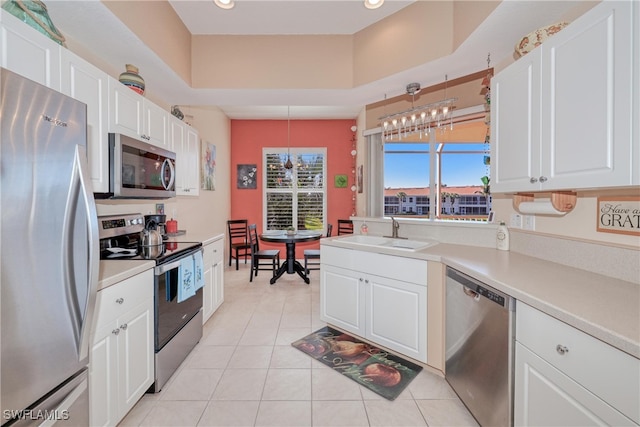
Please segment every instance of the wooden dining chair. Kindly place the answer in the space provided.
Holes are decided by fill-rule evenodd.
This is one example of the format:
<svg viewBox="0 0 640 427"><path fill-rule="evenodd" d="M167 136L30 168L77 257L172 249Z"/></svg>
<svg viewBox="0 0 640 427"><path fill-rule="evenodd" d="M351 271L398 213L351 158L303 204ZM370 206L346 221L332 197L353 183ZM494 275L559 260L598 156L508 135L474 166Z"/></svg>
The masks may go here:
<svg viewBox="0 0 640 427"><path fill-rule="evenodd" d="M308 276L310 270L319 270L320 262L320 249L305 249L304 252L304 264L305 272ZM327 224L327 230L326 237L331 237L332 231L332 224ZM308 267L313 266L315 267Z"/></svg>
<svg viewBox="0 0 640 427"><path fill-rule="evenodd" d="M252 282L254 274L257 277L259 270L272 270L273 277L275 276L280 266L280 250L259 250L259 240L257 234L256 224L251 224L249 227L249 233L251 252L251 265L250 282ZM260 262L265 260L269 261L268 263Z"/></svg>
<svg viewBox="0 0 640 427"><path fill-rule="evenodd" d="M339 219L338 222L338 235L353 234L353 221L351 220L343 220Z"/></svg>
<svg viewBox="0 0 640 427"><path fill-rule="evenodd" d="M244 219L239 219L235 220L227 220L229 239L228 237L229 245L229 266L231 266L232 260L234 257L236 261L236 270L239 270L239 257L244 256L245 265L246 264L251 252L251 247L248 236L248 220Z"/></svg>

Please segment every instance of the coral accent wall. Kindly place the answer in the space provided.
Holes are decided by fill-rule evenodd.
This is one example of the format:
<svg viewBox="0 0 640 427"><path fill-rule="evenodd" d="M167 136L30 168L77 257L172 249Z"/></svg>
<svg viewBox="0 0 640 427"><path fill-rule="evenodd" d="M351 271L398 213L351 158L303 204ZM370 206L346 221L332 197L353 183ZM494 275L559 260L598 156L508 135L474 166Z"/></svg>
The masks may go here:
<svg viewBox="0 0 640 427"><path fill-rule="evenodd" d="M231 120L231 219L247 218L250 223L257 223L258 234L263 231L263 186L262 151L263 147L287 147L287 120ZM354 204L352 199L354 195L350 188L354 183L353 165L351 153L354 134L350 128L356 124L355 120L290 120L290 147L327 147L327 175L325 179L327 187L327 222L333 224L335 230L337 226L337 219L347 219L353 214ZM257 164L258 180L256 189L237 189L237 164ZM334 188L334 176L342 173L349 177L349 182L346 188ZM302 259L304 249L320 247L318 242L296 245L296 257ZM260 242L261 249L275 248L281 250L281 261L285 255L284 245L276 245Z"/></svg>

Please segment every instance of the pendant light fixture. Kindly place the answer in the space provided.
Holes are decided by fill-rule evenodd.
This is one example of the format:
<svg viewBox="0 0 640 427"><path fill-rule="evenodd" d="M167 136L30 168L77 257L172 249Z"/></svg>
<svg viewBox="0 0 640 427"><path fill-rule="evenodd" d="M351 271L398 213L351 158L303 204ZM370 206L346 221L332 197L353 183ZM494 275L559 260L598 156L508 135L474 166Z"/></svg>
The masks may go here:
<svg viewBox="0 0 640 427"><path fill-rule="evenodd" d="M290 108L288 105L287 110L287 122L288 130L287 145L288 149L287 154L288 158L287 161L284 165L285 169L291 170L293 167L293 165L290 158Z"/></svg>

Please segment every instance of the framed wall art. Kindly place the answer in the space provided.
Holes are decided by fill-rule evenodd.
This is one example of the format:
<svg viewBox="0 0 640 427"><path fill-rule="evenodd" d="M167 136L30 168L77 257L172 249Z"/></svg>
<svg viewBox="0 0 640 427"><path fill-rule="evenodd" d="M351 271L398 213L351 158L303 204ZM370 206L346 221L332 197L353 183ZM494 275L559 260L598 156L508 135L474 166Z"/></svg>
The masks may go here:
<svg viewBox="0 0 640 427"><path fill-rule="evenodd" d="M208 190L212 191L215 190L216 181L215 177L216 167L216 146L207 142L203 142L201 146L202 153L201 154L202 163L201 168L201 188L204 190Z"/></svg>
<svg viewBox="0 0 640 427"><path fill-rule="evenodd" d="M597 202L597 231L602 232L622 234L635 235L640 236L640 197L598 197Z"/></svg>
<svg viewBox="0 0 640 427"><path fill-rule="evenodd" d="M237 164L237 189L257 189L257 164Z"/></svg>
<svg viewBox="0 0 640 427"><path fill-rule="evenodd" d="M347 175L343 174L339 174L334 176L334 186L337 188L346 188L348 183L348 179Z"/></svg>

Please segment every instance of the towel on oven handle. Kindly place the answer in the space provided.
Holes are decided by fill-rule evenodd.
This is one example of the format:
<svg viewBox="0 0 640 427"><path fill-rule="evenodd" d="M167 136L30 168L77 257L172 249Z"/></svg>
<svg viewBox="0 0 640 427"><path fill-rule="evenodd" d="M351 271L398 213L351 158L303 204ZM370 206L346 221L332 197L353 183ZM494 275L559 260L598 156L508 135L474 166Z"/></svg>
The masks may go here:
<svg viewBox="0 0 640 427"><path fill-rule="evenodd" d="M192 256L188 257L185 257L180 263L178 274L178 279L177 302L179 303L195 295L196 292L194 280L194 260Z"/></svg>
<svg viewBox="0 0 640 427"><path fill-rule="evenodd" d="M194 259L195 289L196 291L204 286L204 269L203 256L202 251L198 251L193 255Z"/></svg>

